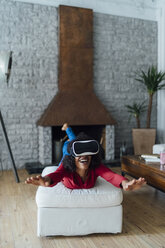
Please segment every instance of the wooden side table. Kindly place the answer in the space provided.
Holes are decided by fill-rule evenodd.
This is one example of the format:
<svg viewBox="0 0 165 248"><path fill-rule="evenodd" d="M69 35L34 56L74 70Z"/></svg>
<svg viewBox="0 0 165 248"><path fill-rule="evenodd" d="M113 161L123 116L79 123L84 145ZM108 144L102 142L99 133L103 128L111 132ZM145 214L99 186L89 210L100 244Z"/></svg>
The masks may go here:
<svg viewBox="0 0 165 248"><path fill-rule="evenodd" d="M136 178L143 177L146 179L147 183L148 184L152 186L165 192L165 166L160 165L160 163L151 163L145 162L145 160L141 158L141 157L137 155L132 155L134 156L123 156L121 160L121 165L122 175L128 174Z"/></svg>

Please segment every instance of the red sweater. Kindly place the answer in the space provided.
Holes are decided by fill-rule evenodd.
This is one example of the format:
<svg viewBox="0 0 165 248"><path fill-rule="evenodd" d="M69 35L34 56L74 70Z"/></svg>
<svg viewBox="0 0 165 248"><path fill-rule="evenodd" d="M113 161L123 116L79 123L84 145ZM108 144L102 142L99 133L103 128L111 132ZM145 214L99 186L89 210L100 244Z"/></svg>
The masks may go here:
<svg viewBox="0 0 165 248"><path fill-rule="evenodd" d="M56 185L57 183L61 181L67 188L74 189L86 189L94 187L97 177L100 176L110 183L117 187L120 187L120 185L123 180L127 180L126 178L113 172L108 168L105 165L101 164L97 167L93 169L89 169L87 180L84 183L82 180L80 176L75 172L70 172L66 169L63 167L62 162L61 164L56 171L47 175L48 176L51 178L51 183L50 187L52 187Z"/></svg>

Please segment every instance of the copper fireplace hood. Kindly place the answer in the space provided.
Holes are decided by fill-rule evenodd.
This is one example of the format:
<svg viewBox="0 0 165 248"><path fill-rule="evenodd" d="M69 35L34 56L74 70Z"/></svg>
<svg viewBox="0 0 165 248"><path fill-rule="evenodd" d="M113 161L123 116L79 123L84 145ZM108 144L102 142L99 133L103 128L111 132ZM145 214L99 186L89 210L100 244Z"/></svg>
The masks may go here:
<svg viewBox="0 0 165 248"><path fill-rule="evenodd" d="M59 91L52 100L43 114L37 123L37 125L44 126L62 126L66 121L70 125L114 125L116 122L105 108L104 106L96 96L93 89L93 11L89 9L65 6L60 6L59 9L60 26L59 31L59 80L58 85Z"/></svg>

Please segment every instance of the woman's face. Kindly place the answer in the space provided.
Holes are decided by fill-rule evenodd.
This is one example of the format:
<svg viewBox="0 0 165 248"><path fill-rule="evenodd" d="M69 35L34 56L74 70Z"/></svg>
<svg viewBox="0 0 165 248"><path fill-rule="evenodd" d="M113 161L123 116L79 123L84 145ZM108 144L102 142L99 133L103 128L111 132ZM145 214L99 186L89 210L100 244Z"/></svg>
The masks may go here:
<svg viewBox="0 0 165 248"><path fill-rule="evenodd" d="M84 170L88 169L91 162L91 156L78 156L80 157L75 157L75 164L77 169L86 169Z"/></svg>

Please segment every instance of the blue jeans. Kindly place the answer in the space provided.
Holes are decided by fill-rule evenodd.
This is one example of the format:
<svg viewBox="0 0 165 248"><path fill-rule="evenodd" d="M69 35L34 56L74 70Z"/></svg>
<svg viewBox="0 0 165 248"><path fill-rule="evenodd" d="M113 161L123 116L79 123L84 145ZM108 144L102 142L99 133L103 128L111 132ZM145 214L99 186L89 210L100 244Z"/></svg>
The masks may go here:
<svg viewBox="0 0 165 248"><path fill-rule="evenodd" d="M70 128L72 127L68 127L66 130L66 133L69 139L70 140L65 141L62 149L63 155L61 160L59 164L60 165L65 155L70 155L67 151L67 147L70 141L74 140L76 138L75 134L74 134L72 129Z"/></svg>

